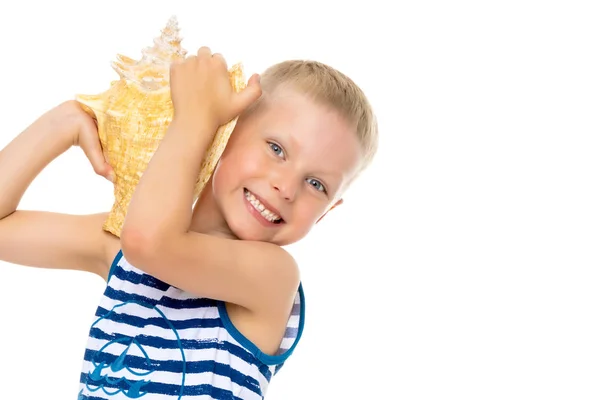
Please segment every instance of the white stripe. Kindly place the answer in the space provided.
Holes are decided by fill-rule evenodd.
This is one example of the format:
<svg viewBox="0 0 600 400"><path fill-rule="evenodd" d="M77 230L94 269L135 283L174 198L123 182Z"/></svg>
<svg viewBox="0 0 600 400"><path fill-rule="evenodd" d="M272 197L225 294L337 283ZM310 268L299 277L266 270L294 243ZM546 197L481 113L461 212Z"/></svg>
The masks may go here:
<svg viewBox="0 0 600 400"><path fill-rule="evenodd" d="M288 350L293 344L295 340L295 338L284 338L281 343L280 348L283 349Z"/></svg>
<svg viewBox="0 0 600 400"><path fill-rule="evenodd" d="M247 375L250 375L254 377L259 383L260 387L262 388L263 392L265 391L269 384L269 382L265 376L261 373L258 367L259 366L251 365ZM273 373L271 369L271 377Z"/></svg>
<svg viewBox="0 0 600 400"><path fill-rule="evenodd" d="M110 287L116 290L120 290L124 291L128 293L137 294L141 294L145 296L153 299L158 300L165 295L167 291L158 289L141 283L133 283L129 281L120 279L117 275L113 275L109 284Z"/></svg>
<svg viewBox="0 0 600 400"><path fill-rule="evenodd" d="M123 323L109 320L101 320L94 326L108 334L118 333L132 337L141 334L160 337L169 340L176 340L177 338L173 330L152 325L148 325L140 328ZM178 329L177 332L180 339L199 340L213 340L216 338L222 339L227 338L234 343L239 344L223 328L217 327L209 327L200 329L196 327L185 329Z"/></svg>
<svg viewBox="0 0 600 400"><path fill-rule="evenodd" d="M300 321L300 316L298 315L291 315L289 318L288 322L287 327L295 328L299 327Z"/></svg>
<svg viewBox="0 0 600 400"><path fill-rule="evenodd" d="M245 388L243 388L241 392L236 394L237 397L242 399L245 400L260 400L264 398L249 390ZM263 394L265 394L265 389L263 389ZM187 396L185 400L188 400Z"/></svg>

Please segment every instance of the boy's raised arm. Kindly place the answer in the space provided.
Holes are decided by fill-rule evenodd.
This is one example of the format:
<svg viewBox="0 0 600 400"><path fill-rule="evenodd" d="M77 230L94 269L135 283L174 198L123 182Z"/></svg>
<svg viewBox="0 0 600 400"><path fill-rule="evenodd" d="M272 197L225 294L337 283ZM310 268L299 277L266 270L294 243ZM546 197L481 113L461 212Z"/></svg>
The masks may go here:
<svg viewBox="0 0 600 400"><path fill-rule="evenodd" d="M171 88L175 112L173 121L142 177L132 197L121 235L123 255L138 268L172 285L201 297L207 297L239 305L251 311L271 312L288 311L299 284L299 273L295 261L284 249L272 243L228 239L190 231L193 191L194 183L199 171L201 157L206 151L218 127L238 114L261 94L258 80L253 76L244 92L234 93L230 86L225 63L220 56L211 56L208 48L201 48L197 55L171 67Z"/></svg>
<svg viewBox="0 0 600 400"><path fill-rule="evenodd" d="M24 193L34 179L50 162L74 145L81 145L91 161L95 171L101 175L108 173L99 145L94 142L95 125L74 102L65 102L44 114L0 151L0 260L16 264L38 267L83 270L93 272L105 277L111 254L119 244L101 229L106 214L82 215L71 215L39 211L22 211L16 209Z"/></svg>

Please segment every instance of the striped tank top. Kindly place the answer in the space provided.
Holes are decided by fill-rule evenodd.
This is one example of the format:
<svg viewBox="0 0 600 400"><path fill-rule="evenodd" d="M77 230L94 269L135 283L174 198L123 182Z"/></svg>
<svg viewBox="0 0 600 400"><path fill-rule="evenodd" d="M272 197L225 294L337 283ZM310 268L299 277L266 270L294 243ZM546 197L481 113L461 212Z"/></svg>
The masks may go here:
<svg viewBox="0 0 600 400"><path fill-rule="evenodd" d="M149 275L129 264L120 250L112 264L106 286L89 333L81 374L78 400L124 400L137 399L148 400L263 399L272 376L276 374L293 351L301 337L304 323L304 293L300 284L279 352L275 356L263 353L234 327L228 316L224 302L194 296Z"/></svg>

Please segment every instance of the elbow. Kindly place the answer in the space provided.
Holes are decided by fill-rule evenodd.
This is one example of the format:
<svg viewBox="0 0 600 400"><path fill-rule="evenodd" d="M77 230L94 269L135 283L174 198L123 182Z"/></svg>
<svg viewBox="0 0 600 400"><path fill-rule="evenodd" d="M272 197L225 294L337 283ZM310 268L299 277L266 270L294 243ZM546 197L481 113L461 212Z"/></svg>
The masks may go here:
<svg viewBox="0 0 600 400"><path fill-rule="evenodd" d="M125 224L120 235L120 243L122 252L126 260L136 267L145 272L156 277L161 274L161 265L171 258L172 251L174 244L178 239L175 235L167 234L160 230L156 229L149 229Z"/></svg>
<svg viewBox="0 0 600 400"><path fill-rule="evenodd" d="M157 242L150 233L141 229L124 227L120 236L120 241L121 249L125 258L133 265L143 270L151 266L150 260L154 259L153 255L156 249L155 243Z"/></svg>
<svg viewBox="0 0 600 400"><path fill-rule="evenodd" d="M6 218L10 216L16 212L16 207L15 209L11 209L8 211L4 212L0 212L0 220L6 219Z"/></svg>

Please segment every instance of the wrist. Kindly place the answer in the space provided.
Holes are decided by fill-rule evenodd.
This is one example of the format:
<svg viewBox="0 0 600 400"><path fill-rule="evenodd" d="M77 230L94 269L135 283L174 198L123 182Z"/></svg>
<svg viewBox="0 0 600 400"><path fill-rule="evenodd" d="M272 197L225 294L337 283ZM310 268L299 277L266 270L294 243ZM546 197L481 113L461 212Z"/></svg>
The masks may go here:
<svg viewBox="0 0 600 400"><path fill-rule="evenodd" d="M75 100L70 100L62 103L49 113L48 128L49 132L60 140L63 141L71 146L79 146L79 132L86 118L90 118Z"/></svg>
<svg viewBox="0 0 600 400"><path fill-rule="evenodd" d="M171 134L186 136L189 140L197 139L201 141L211 141L218 129L218 125L215 119L198 114L197 115L183 116L184 115L174 117L169 126L168 130L172 132Z"/></svg>
<svg viewBox="0 0 600 400"><path fill-rule="evenodd" d="M188 110L181 112L175 111L171 125L174 124L183 129L190 131L201 132L212 131L216 132L219 126L218 122L213 113L201 107L194 110Z"/></svg>
<svg viewBox="0 0 600 400"><path fill-rule="evenodd" d="M30 129L31 133L46 138L51 141L59 143L64 146L69 146L77 145L77 138L78 127L81 122L81 118L76 109L77 105L70 102L64 102L48 111L40 117L31 125Z"/></svg>

